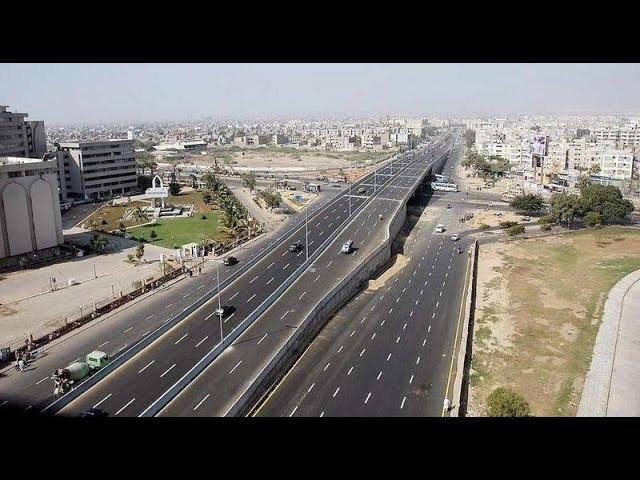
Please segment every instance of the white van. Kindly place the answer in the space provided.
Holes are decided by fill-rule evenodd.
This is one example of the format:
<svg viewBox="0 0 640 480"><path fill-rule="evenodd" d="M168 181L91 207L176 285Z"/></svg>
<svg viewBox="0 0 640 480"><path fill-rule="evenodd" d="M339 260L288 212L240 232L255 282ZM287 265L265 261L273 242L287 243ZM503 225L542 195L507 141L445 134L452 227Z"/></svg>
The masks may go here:
<svg viewBox="0 0 640 480"><path fill-rule="evenodd" d="M442 224L438 224L435 229L436 233L442 233L446 230L444 225Z"/></svg>

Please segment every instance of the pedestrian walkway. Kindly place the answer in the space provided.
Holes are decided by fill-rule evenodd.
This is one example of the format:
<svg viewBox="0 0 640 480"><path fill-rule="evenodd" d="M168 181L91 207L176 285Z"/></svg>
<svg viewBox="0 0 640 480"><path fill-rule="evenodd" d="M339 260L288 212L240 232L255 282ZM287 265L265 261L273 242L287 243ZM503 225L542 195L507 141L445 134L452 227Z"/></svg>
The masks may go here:
<svg viewBox="0 0 640 480"><path fill-rule="evenodd" d="M640 342L640 269L628 275L618 282L610 292L605 305L602 321L596 340L592 362L585 383L577 416L582 417L601 417L640 416Z"/></svg>

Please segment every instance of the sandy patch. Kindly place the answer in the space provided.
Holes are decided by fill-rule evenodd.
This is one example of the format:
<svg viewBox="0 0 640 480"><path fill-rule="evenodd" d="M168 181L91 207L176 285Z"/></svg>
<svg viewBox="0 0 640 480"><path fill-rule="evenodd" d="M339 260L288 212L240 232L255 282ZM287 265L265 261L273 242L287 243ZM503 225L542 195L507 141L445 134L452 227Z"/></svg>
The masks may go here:
<svg viewBox="0 0 640 480"><path fill-rule="evenodd" d="M408 258L402 254L398 254L391 258L391 264L389 268L382 273L379 277L375 279L369 280L366 290L368 292L372 292L377 290L384 286L387 281L399 272L405 267L408 262Z"/></svg>

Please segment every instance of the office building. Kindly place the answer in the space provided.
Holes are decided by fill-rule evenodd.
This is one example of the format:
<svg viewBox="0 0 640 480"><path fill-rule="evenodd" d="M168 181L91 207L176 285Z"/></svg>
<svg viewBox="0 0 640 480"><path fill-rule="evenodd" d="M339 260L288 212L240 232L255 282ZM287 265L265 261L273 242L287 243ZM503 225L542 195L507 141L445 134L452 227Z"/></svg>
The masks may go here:
<svg viewBox="0 0 640 480"><path fill-rule="evenodd" d="M47 152L45 130L43 121L26 121L25 118L29 114L9 112L8 106L0 105L0 156L41 158L43 154Z"/></svg>
<svg viewBox="0 0 640 480"><path fill-rule="evenodd" d="M57 144L59 169L64 180L64 192L63 197L74 198L95 199L106 198L113 195L130 193L137 185L136 165L133 150L133 140L120 139L120 140L71 142L64 142ZM63 187L61 179L61 192Z"/></svg>
<svg viewBox="0 0 640 480"><path fill-rule="evenodd" d="M41 160L22 157L0 157L0 258L8 257L57 247L63 243L62 223L58 195L57 164L55 160Z"/></svg>

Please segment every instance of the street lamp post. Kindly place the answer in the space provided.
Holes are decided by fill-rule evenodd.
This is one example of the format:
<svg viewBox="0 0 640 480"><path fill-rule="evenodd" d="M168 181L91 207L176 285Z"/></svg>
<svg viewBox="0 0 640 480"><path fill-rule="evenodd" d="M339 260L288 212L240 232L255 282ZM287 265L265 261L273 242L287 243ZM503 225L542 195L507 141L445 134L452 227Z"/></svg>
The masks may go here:
<svg viewBox="0 0 640 480"><path fill-rule="evenodd" d="M217 289L218 303L219 307L218 311L221 312L221 305L220 290L219 267L219 261L215 259L216 269L217 285ZM220 336L221 340L220 343L222 343L224 337L223 336L223 326L222 315L220 312L219 318L220 332Z"/></svg>
<svg viewBox="0 0 640 480"><path fill-rule="evenodd" d="M308 234L308 206L305 210L306 214L305 223L305 243L306 259L308 262L309 257L309 253Z"/></svg>
<svg viewBox="0 0 640 480"><path fill-rule="evenodd" d="M351 202L352 186L353 185L349 184L349 193L348 197L349 205L349 216L351 216Z"/></svg>

